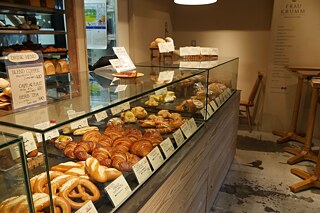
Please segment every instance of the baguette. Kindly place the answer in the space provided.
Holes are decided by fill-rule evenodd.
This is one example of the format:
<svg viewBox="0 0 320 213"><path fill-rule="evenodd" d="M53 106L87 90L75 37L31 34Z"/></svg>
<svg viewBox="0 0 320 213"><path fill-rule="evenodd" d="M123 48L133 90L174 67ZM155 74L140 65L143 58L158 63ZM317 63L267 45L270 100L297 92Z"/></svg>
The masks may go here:
<svg viewBox="0 0 320 213"><path fill-rule="evenodd" d="M85 127L77 129L73 132L73 135L82 135L89 131L93 131L94 130L98 131L99 130L98 127L94 126L87 126L89 127Z"/></svg>

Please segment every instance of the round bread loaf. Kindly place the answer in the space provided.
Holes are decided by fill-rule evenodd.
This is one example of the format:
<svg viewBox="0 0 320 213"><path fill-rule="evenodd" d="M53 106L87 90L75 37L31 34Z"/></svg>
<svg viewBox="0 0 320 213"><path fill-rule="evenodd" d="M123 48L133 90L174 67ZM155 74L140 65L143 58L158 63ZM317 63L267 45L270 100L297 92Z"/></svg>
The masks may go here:
<svg viewBox="0 0 320 213"><path fill-rule="evenodd" d="M166 37L165 40L167 42L173 42L173 39L170 37Z"/></svg>
<svg viewBox="0 0 320 213"><path fill-rule="evenodd" d="M166 41L164 39L160 38L156 38L155 40L156 44L161 43L165 43Z"/></svg>

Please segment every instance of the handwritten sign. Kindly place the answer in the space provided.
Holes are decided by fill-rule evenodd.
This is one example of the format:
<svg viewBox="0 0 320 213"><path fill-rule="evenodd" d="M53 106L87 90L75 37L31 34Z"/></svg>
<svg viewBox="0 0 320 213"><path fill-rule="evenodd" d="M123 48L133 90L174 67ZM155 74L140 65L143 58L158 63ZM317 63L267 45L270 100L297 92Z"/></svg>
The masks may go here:
<svg viewBox="0 0 320 213"><path fill-rule="evenodd" d="M84 127L89 126L87 118L82 118L84 119L81 119L77 121L73 122L70 124L71 128L71 129L75 129ZM67 112L69 119L72 119L80 116L85 114L85 111L75 112L77 111L72 110L68 110Z"/></svg>
<svg viewBox="0 0 320 213"><path fill-rule="evenodd" d="M35 64L22 66L21 65L17 66L8 66L8 72L11 85L12 93L12 105L14 109L18 109L30 106L35 105L46 103L47 99L46 95L45 78L43 67L43 63L39 63Z"/></svg>
<svg viewBox="0 0 320 213"><path fill-rule="evenodd" d="M212 100L211 102L210 100L210 105L213 109L215 112L218 108L218 107L214 100Z"/></svg>
<svg viewBox="0 0 320 213"><path fill-rule="evenodd" d="M30 132L26 132L20 135L23 139L26 154L30 153L32 151L37 149L37 147L32 133Z"/></svg>
<svg viewBox="0 0 320 213"><path fill-rule="evenodd" d="M123 175L120 176L106 187L105 190L109 196L114 206L117 206L123 202L132 192L132 191L129 186Z"/></svg>
<svg viewBox="0 0 320 213"><path fill-rule="evenodd" d="M124 47L113 47L114 52L119 60L121 65L120 67L116 68L116 71L119 72L127 71L136 69L135 65L134 64L129 56L126 51Z"/></svg>
<svg viewBox="0 0 320 213"><path fill-rule="evenodd" d="M149 158L150 164L151 164L153 169L156 170L163 164L164 160L159 148L160 147L155 147L147 156L148 160Z"/></svg>
<svg viewBox="0 0 320 213"><path fill-rule="evenodd" d="M126 110L130 109L130 104L131 103L127 102L116 106L112 108L111 107L111 111L112 115L115 115Z"/></svg>
<svg viewBox="0 0 320 213"><path fill-rule="evenodd" d="M54 129L54 130L48 132L44 134L45 138L45 140L50 140L50 139L58 137L60 135L58 129ZM55 124L50 122L51 121L48 121L34 125L34 127L40 129L44 129L48 128L53 125ZM41 134L37 133L36 136L38 142L42 142L42 138Z"/></svg>
<svg viewBox="0 0 320 213"><path fill-rule="evenodd" d="M13 160L18 159L20 157L19 146L17 145L13 146L10 146L10 152Z"/></svg>
<svg viewBox="0 0 320 213"><path fill-rule="evenodd" d="M173 79L174 75L174 71L162 71L164 72L159 72L158 81L159 82L164 82L164 81L168 83L170 83Z"/></svg>
<svg viewBox="0 0 320 213"><path fill-rule="evenodd" d="M214 55L218 56L219 55L219 51L218 48L202 47L201 46L200 51L201 55Z"/></svg>
<svg viewBox="0 0 320 213"><path fill-rule="evenodd" d="M188 138L197 130L197 126L195 122L194 118L192 118L187 122L185 123L180 127L184 135Z"/></svg>
<svg viewBox="0 0 320 213"><path fill-rule="evenodd" d="M93 203L90 199L89 201L84 204L86 205L84 205L79 209L74 213L98 213L98 212Z"/></svg>
<svg viewBox="0 0 320 213"><path fill-rule="evenodd" d="M200 55L201 51L200 47L180 47L180 56L198 55Z"/></svg>
<svg viewBox="0 0 320 213"><path fill-rule="evenodd" d="M171 140L169 139L171 138L169 138L165 139L162 143L161 141L160 146L162 150L163 151L166 158L168 159L174 152L174 147Z"/></svg>
<svg viewBox="0 0 320 213"><path fill-rule="evenodd" d="M135 175L140 185L142 183L151 176L152 172L151 168L146 157L144 157L137 163L132 167Z"/></svg>
<svg viewBox="0 0 320 213"><path fill-rule="evenodd" d="M159 51L161 53L166 53L173 52L174 50L174 43L172 42L165 42L163 43L158 43Z"/></svg>
<svg viewBox="0 0 320 213"><path fill-rule="evenodd" d="M182 129L180 129L176 130L173 134L173 136L178 146L181 146L185 141L183 134L181 130Z"/></svg>
<svg viewBox="0 0 320 213"><path fill-rule="evenodd" d="M106 111L102 111L98 113L97 113L94 115L97 121L98 122L103 120L108 117L107 112Z"/></svg>

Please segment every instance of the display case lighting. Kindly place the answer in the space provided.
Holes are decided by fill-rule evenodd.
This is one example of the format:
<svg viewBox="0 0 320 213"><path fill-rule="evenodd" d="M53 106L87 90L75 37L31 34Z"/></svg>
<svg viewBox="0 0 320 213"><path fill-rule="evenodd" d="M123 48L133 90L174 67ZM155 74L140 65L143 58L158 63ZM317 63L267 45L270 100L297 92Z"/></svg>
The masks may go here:
<svg viewBox="0 0 320 213"><path fill-rule="evenodd" d="M200 5L211 4L217 2L217 0L175 0L173 1L177 4L186 5Z"/></svg>

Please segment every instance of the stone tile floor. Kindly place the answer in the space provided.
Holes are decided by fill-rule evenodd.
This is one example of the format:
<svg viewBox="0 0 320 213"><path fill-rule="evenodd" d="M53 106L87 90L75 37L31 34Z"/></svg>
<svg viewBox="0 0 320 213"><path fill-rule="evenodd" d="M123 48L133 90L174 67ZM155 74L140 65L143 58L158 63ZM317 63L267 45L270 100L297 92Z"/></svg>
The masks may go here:
<svg viewBox="0 0 320 213"><path fill-rule="evenodd" d="M226 177L215 202L210 212L219 213L258 213L262 212L307 213L320 212L320 189L315 188L297 193L293 193L289 190L289 186L303 180L289 172L291 168L299 168L312 173L315 163L305 161L294 165L290 165L286 163L287 159L293 155L282 152L282 148L287 145L298 146L302 145L292 142L281 144L274 143L278 137L268 133L242 131L238 130L238 136L237 151L232 165Z"/></svg>

